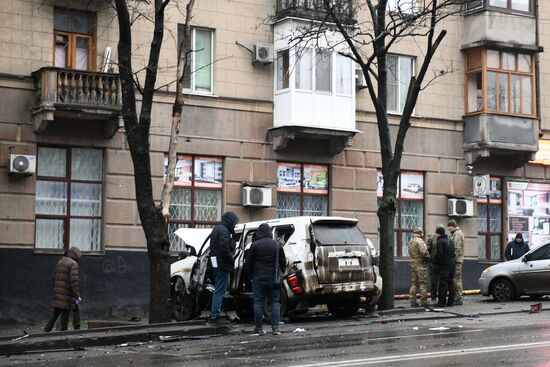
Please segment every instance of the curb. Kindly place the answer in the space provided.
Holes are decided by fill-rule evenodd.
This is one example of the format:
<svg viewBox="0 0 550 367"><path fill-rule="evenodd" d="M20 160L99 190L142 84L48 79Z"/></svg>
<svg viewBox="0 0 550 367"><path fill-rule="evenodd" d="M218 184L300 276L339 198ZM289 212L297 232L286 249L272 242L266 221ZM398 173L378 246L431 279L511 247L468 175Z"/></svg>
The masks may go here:
<svg viewBox="0 0 550 367"><path fill-rule="evenodd" d="M202 321L200 327L195 321L193 326L188 324L183 329L181 323L171 323L169 327L165 324L137 325L130 327L107 328L81 331L60 332L35 334L21 337L18 341L13 339L0 341L0 355L10 355L42 351L40 352L71 350L77 350L87 347L114 345L129 346L122 343L137 343L161 340L160 336L175 337L190 337L188 338L225 335L229 333L229 327L204 325Z"/></svg>
<svg viewBox="0 0 550 367"><path fill-rule="evenodd" d="M410 299L410 294L400 294L394 296L394 300L401 300ZM480 294L480 290L479 289L477 290L467 290L463 291L463 295L478 295ZM428 292L428 297L431 297L431 293ZM417 296L418 298L418 293Z"/></svg>

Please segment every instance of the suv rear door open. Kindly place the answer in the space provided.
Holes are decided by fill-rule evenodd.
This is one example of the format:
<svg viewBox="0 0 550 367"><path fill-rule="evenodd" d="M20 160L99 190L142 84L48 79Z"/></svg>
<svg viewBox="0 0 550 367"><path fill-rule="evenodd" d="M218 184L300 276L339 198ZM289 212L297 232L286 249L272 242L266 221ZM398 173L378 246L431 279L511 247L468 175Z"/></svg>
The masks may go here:
<svg viewBox="0 0 550 367"><path fill-rule="evenodd" d="M312 228L314 245L312 247L317 275L321 284L372 281L374 276L369 247L363 234L357 226L356 221L330 221L320 220L312 223Z"/></svg>

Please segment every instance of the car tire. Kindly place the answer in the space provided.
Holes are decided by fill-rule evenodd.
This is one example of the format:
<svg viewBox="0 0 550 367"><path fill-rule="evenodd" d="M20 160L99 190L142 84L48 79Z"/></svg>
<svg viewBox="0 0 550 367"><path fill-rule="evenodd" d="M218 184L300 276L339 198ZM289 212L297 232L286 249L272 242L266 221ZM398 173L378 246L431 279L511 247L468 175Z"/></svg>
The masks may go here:
<svg viewBox="0 0 550 367"><path fill-rule="evenodd" d="M193 319L195 316L195 303L194 299L190 294L182 295L172 293L171 300L171 304L172 314L173 318L177 321L187 321Z"/></svg>
<svg viewBox="0 0 550 367"><path fill-rule="evenodd" d="M337 318L341 318L350 317L357 313L359 306L360 302L359 297L353 299L341 300L327 303L327 307L331 314Z"/></svg>
<svg viewBox="0 0 550 367"><path fill-rule="evenodd" d="M234 298L234 301L235 311L239 319L246 321L252 320L254 316L253 306L253 302L252 298Z"/></svg>
<svg viewBox="0 0 550 367"><path fill-rule="evenodd" d="M513 286L511 282L505 279L499 279L495 281L492 287L492 295L495 301L500 302L510 301L515 299L515 291Z"/></svg>

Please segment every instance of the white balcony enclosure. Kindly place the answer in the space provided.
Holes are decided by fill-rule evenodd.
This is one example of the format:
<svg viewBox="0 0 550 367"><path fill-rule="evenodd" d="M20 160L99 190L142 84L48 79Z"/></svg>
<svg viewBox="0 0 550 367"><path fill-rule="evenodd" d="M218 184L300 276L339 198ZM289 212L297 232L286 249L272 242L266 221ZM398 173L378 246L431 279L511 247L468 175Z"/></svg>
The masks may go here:
<svg viewBox="0 0 550 367"><path fill-rule="evenodd" d="M275 54L273 127L271 131L275 142L274 149L283 151L291 141L302 138L326 140L329 144L329 150L333 154L343 150L357 131L355 127L355 64L347 55L350 51L339 32L331 31L311 39L299 39L304 30L311 26L311 22L293 18L286 18L274 24L274 46Z"/></svg>

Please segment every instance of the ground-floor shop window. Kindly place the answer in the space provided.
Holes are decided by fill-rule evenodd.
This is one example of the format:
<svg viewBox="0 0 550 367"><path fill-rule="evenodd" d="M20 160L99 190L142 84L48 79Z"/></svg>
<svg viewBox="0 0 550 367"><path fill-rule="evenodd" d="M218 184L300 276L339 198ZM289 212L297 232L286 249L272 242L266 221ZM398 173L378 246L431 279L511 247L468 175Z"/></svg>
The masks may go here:
<svg viewBox="0 0 550 367"><path fill-rule="evenodd" d="M83 251L101 251L102 217L103 151L99 149L93 149L70 147L43 147L38 147L35 207L35 248L43 250L65 250L72 246L78 247Z"/></svg>
<svg viewBox="0 0 550 367"><path fill-rule="evenodd" d="M298 216L302 215L307 216L323 216L328 215L328 198L329 176L327 165L319 165L295 163L286 163L280 162L278 165L277 204L277 214L279 218Z"/></svg>
<svg viewBox="0 0 550 367"><path fill-rule="evenodd" d="M528 242L530 247L536 246L550 239L550 184L533 182L511 181L507 181L507 197L508 201L507 205L508 215L508 241L512 241L517 233L522 233L525 242Z"/></svg>
<svg viewBox="0 0 550 367"><path fill-rule="evenodd" d="M500 260L502 257L502 182L501 178L491 177L489 181L489 194L477 197L478 227L478 256L480 260Z"/></svg>
<svg viewBox="0 0 550 367"><path fill-rule="evenodd" d="M395 221L394 255L397 257L409 257L408 247L408 243L412 235L414 228L423 228L424 222L424 175L422 172L402 171L398 179L397 209ZM383 195L383 178L381 170L377 171L377 190L378 201L379 203Z"/></svg>
<svg viewBox="0 0 550 367"><path fill-rule="evenodd" d="M212 227L221 220L222 210L223 166L223 158L215 157L206 157L179 155L175 170L174 188L171 196L170 211L168 227L171 251L182 251L185 245L182 240L173 233L179 228L186 227L202 228ZM165 177L167 172L168 159L165 155L164 166Z"/></svg>

